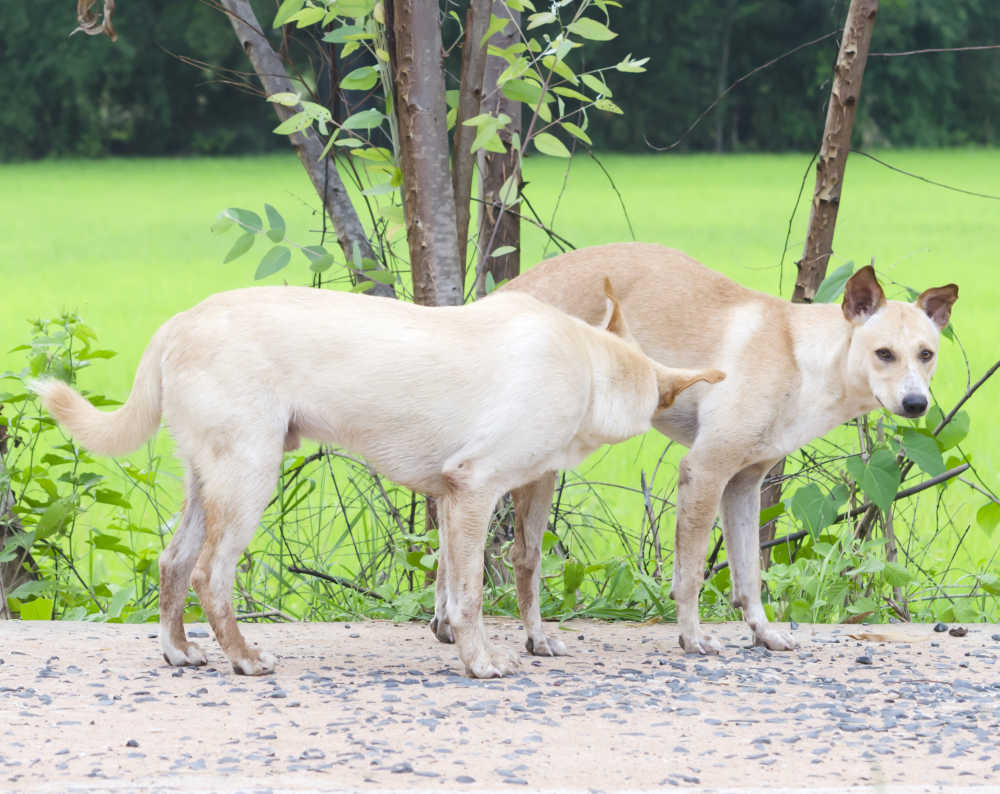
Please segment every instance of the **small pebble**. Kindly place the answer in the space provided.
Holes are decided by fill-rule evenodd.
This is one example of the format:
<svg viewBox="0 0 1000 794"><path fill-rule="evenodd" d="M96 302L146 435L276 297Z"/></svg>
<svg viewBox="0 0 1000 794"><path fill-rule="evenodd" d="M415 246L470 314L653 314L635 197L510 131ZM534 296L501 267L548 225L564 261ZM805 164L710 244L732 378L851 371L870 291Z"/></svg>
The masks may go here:
<svg viewBox="0 0 1000 794"><path fill-rule="evenodd" d="M948 632L950 636L957 637L963 637L967 635L967 628L959 626L952 628Z"/></svg>
<svg viewBox="0 0 1000 794"><path fill-rule="evenodd" d="M873 662L872 657L867 655L862 655L864 656L857 657L856 662L863 665L871 665Z"/></svg>
<svg viewBox="0 0 1000 794"><path fill-rule="evenodd" d="M135 748L139 746L139 744L137 740L133 739L129 739L126 743L125 747Z"/></svg>
<svg viewBox="0 0 1000 794"><path fill-rule="evenodd" d="M796 621L792 620L789 625L790 625L790 630L796 630L799 628L799 624Z"/></svg>
<svg viewBox="0 0 1000 794"><path fill-rule="evenodd" d="M456 778L456 782L469 784L470 783L474 783L476 782L475 778L467 775L461 775Z"/></svg>
<svg viewBox="0 0 1000 794"><path fill-rule="evenodd" d="M942 622L938 622L933 628L934 632L941 633L948 631L948 625Z"/></svg>
<svg viewBox="0 0 1000 794"><path fill-rule="evenodd" d="M413 769L412 765L408 762L402 762L398 763L391 767L390 771L395 774L408 773L412 773Z"/></svg>

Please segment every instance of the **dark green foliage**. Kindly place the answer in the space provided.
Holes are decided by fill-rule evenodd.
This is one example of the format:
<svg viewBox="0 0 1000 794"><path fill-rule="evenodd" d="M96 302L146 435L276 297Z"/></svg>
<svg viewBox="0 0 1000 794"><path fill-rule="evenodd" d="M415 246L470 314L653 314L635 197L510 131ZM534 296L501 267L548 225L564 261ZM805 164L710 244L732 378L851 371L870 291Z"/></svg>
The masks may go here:
<svg viewBox="0 0 1000 794"><path fill-rule="evenodd" d="M218 69L198 68L183 63L171 53L192 57L217 67L242 70L249 68L225 17L201 2L158 3L151 0L131 0L121 3L113 21L120 36L115 44L103 36L67 35L76 26L75 3L70 0L4 0L0 32L0 73L4 74L0 119L0 160L28 159L52 155L161 154L188 153L220 154L286 147L287 142L270 134L274 119L270 108L257 97L217 81L226 76ZM265 19L272 15L267 2L258 3Z"/></svg>

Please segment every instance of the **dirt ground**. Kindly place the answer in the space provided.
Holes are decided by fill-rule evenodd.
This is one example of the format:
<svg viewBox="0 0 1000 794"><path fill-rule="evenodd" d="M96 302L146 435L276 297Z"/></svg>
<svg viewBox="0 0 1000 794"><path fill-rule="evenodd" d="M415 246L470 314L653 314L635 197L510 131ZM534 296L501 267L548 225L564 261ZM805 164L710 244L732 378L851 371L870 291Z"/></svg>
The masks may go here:
<svg viewBox="0 0 1000 794"><path fill-rule="evenodd" d="M676 626L572 622L562 627L571 656L539 659L522 653L522 671L503 680L477 681L464 678L454 647L438 644L425 625L384 623L251 625L243 627L250 640L280 654L277 673L259 678L236 677L205 626L189 626L209 653L209 666L197 669L171 669L160 656L155 626L0 621L0 791L540 791L851 791L918 792L1000 791L1000 626L971 625L963 638L934 632L931 626L799 626L800 651L782 654L747 647L750 632L738 623L713 627L727 645L721 657L686 657L678 647ZM516 621L489 620L493 640L522 647L523 631Z"/></svg>

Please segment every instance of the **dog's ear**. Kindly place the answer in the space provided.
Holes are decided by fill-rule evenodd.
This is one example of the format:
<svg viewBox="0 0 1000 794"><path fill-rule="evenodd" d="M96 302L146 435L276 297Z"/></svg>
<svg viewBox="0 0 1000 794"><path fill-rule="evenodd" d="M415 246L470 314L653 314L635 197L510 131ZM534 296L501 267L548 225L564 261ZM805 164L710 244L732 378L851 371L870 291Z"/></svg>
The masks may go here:
<svg viewBox="0 0 1000 794"><path fill-rule="evenodd" d="M658 391L659 395L658 410L663 410L671 406L678 394L696 383L704 381L713 384L725 380L726 374L718 369L678 369L658 365L656 370Z"/></svg>
<svg viewBox="0 0 1000 794"><path fill-rule="evenodd" d="M916 306L926 313L939 330L943 329L949 322L952 307L958 297L958 286L952 283L941 287L931 288L922 293L915 302Z"/></svg>
<svg viewBox="0 0 1000 794"><path fill-rule="evenodd" d="M611 285L610 279L605 277L603 286L606 298L606 307L604 316L601 322L600 327L626 340L631 340L632 336Z"/></svg>
<svg viewBox="0 0 1000 794"><path fill-rule="evenodd" d="M847 282L844 289L844 297L842 305L843 314L848 321L856 323L863 323L868 319L885 304L885 298L883 290L877 280L872 266L868 265L857 271Z"/></svg>

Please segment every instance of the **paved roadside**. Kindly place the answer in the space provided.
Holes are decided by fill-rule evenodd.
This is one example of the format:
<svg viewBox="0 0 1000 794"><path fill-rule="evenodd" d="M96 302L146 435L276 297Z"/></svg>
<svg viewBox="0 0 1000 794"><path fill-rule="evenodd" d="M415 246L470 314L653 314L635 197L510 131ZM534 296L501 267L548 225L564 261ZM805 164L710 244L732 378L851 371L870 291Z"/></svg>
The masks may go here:
<svg viewBox="0 0 1000 794"><path fill-rule="evenodd" d="M464 679L454 648L437 643L425 625L377 623L244 626L247 637L281 656L276 674L261 678L236 677L204 626L191 626L210 655L207 668L171 669L160 658L154 626L0 621L0 791L477 791L647 791L654 790L754 792L810 791L959 792L1000 788L1000 626L970 625L964 638L933 633L930 626L799 626L800 651L782 654L746 648L750 633L739 623L714 626L726 645L722 657L686 657L678 647L676 626L572 622L563 628L571 656L552 659L523 656L520 673L497 681ZM514 620L489 620L493 641L522 646L523 632Z"/></svg>

